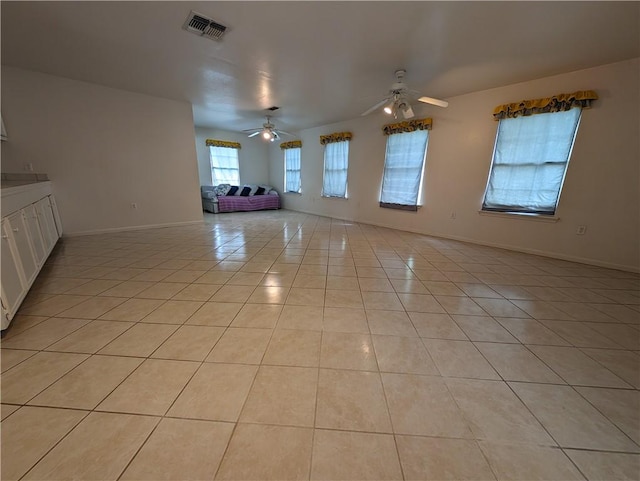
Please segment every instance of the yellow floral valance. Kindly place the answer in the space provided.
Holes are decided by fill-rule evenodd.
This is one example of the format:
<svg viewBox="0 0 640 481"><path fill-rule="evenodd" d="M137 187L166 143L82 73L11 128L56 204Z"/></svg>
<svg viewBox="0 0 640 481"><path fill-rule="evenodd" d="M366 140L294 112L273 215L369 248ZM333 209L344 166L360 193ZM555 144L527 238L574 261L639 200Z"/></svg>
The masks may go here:
<svg viewBox="0 0 640 481"><path fill-rule="evenodd" d="M350 141L354 135L350 132L337 132L328 135L324 135L320 136L320 143L323 145L330 143L340 142L345 141Z"/></svg>
<svg viewBox="0 0 640 481"><path fill-rule="evenodd" d="M586 91L579 91L568 94L560 94L547 98L528 100L524 100L520 102L500 105L494 109L493 115L495 120L500 120L506 118L514 118L520 116L527 116L535 114L552 112L567 111L574 107L590 108L592 101L598 99L597 93L593 91L588 90Z"/></svg>
<svg viewBox="0 0 640 481"><path fill-rule="evenodd" d="M295 141L290 141L281 143L280 146L281 149L301 148L303 143L299 140L293 140Z"/></svg>
<svg viewBox="0 0 640 481"><path fill-rule="evenodd" d="M206 145L209 146L222 147L239 149L241 148L241 144L237 142L226 141L220 140L210 139L206 139Z"/></svg>
<svg viewBox="0 0 640 481"><path fill-rule="evenodd" d="M422 119L417 119L384 125L382 129L385 135L390 135L399 133L412 132L419 130L431 130L432 126L432 118L424 118Z"/></svg>

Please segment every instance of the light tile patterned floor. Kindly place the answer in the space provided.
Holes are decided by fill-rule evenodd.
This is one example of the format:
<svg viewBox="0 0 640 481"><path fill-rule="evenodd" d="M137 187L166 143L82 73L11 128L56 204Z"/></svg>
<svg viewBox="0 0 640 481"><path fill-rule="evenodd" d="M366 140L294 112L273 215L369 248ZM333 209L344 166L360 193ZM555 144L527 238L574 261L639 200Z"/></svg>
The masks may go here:
<svg viewBox="0 0 640 481"><path fill-rule="evenodd" d="M57 247L2 341L2 479L180 479L555 479L639 479L640 471L640 276L633 274L298 213L270 212L207 215L203 225L67 238Z"/></svg>

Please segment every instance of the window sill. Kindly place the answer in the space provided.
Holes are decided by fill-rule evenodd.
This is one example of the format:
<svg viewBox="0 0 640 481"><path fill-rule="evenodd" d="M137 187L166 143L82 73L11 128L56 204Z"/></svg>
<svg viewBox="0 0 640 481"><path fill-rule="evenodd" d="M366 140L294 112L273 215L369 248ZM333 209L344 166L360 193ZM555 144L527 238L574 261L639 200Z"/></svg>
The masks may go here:
<svg viewBox="0 0 640 481"><path fill-rule="evenodd" d="M416 212L422 208L422 205L411 206L405 205L386 203L379 202L379 207L385 209L389 209L398 211L411 212Z"/></svg>
<svg viewBox="0 0 640 481"><path fill-rule="evenodd" d="M541 222L550 223L556 223L561 219L555 215L553 216L537 214L532 214L512 212L501 212L487 211L481 210L477 212L482 215L515 219L522 220Z"/></svg>
<svg viewBox="0 0 640 481"><path fill-rule="evenodd" d="M289 191L291 192L284 192L285 195L293 195L300 196L303 194L300 192L295 192Z"/></svg>

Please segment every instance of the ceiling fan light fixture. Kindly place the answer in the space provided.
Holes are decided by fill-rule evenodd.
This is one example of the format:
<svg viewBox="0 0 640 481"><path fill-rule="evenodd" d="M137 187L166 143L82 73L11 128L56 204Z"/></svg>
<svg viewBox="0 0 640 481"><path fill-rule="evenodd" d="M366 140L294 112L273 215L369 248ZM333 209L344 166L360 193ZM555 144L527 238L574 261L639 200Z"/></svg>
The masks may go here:
<svg viewBox="0 0 640 481"><path fill-rule="evenodd" d="M278 129L271 121L271 116L267 114L265 123L263 123L262 127L251 129L246 129L242 132L247 132L249 138L257 136L260 136L263 140L272 142L280 139L282 135L296 136L290 133L283 130ZM280 107L272 107L267 110L274 110Z"/></svg>
<svg viewBox="0 0 640 481"><path fill-rule="evenodd" d="M396 82L392 84L387 97L383 99L362 113L361 116L366 116L382 107L385 114L392 115L397 119L401 111L403 118L408 119L413 118L415 115L411 106L408 100L415 100L440 107L448 107L447 101L425 96L418 97L418 92L409 89L404 80L406 72L404 69L395 71L396 78Z"/></svg>
<svg viewBox="0 0 640 481"><path fill-rule="evenodd" d="M406 119L410 119L414 117L415 115L412 108L410 104L404 104L404 107L402 108L403 116Z"/></svg>

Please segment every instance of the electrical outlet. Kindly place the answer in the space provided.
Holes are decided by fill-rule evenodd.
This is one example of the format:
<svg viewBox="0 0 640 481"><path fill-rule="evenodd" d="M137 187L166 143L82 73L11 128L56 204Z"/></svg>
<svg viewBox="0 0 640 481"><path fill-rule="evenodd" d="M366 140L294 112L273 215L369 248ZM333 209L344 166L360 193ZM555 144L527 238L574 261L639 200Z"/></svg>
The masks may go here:
<svg viewBox="0 0 640 481"><path fill-rule="evenodd" d="M135 203L131 203L131 207L132 209L136 209L138 208L137 203L133 202Z"/></svg>
<svg viewBox="0 0 640 481"><path fill-rule="evenodd" d="M456 219L456 212L454 211L452 211L450 215L450 219Z"/></svg>
<svg viewBox="0 0 640 481"><path fill-rule="evenodd" d="M583 235L586 233L587 227L588 226L583 225L579 225L576 231L576 235Z"/></svg>

